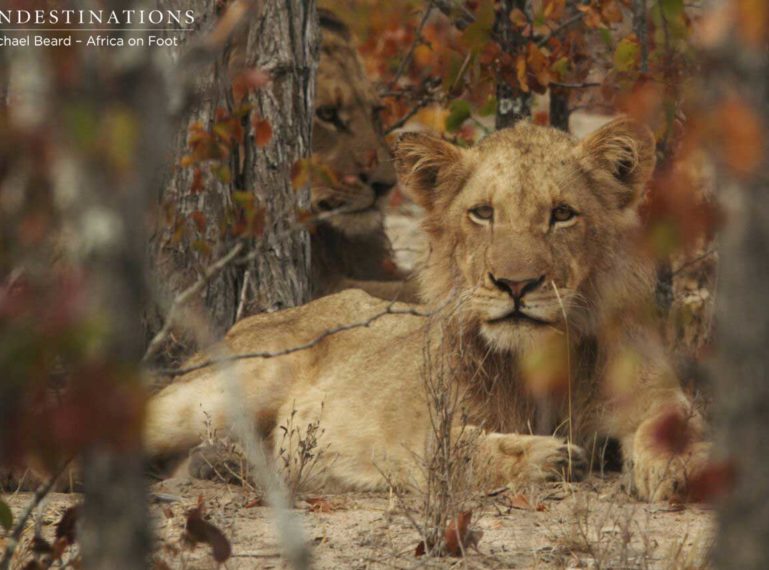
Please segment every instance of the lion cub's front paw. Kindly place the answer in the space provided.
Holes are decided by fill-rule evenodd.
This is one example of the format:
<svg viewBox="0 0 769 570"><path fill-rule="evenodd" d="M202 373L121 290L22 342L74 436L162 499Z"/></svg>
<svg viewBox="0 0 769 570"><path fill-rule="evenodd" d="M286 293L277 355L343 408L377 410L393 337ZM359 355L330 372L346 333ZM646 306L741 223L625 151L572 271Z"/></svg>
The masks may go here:
<svg viewBox="0 0 769 570"><path fill-rule="evenodd" d="M640 499L650 501L662 501L674 499L685 499L687 495L687 486L692 476L702 470L706 466L710 450L710 443L699 442L690 445L683 453L677 454L665 453L654 447L641 447L634 450L632 479L634 492Z"/></svg>
<svg viewBox="0 0 769 570"><path fill-rule="evenodd" d="M490 466L493 470L493 479L495 484L541 482L565 480L578 481L585 477L588 467L587 455L582 448L569 444L558 438L546 436L533 436L510 434L490 434L487 441L491 455Z"/></svg>

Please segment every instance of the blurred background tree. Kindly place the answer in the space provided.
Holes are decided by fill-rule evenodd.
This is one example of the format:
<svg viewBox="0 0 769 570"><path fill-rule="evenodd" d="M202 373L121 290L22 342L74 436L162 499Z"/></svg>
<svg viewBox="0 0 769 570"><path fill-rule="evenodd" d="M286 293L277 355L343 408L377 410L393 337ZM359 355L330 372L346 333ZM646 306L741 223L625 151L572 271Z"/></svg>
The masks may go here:
<svg viewBox="0 0 769 570"><path fill-rule="evenodd" d="M0 466L36 465L40 472L57 475L76 458L85 497L80 540L83 565L89 568L143 568L148 566L151 546L144 460L141 450L142 413L146 390L142 365L148 339L140 316L153 306L151 282L186 278L159 268L157 256L148 264L149 216L160 199L165 201L168 225L156 227L155 253L164 239L176 246L176 268L195 270L238 241L261 238L262 249L247 260L263 308L296 304L307 300L308 233L300 230L285 231L296 211L308 201L307 189L292 187L291 168L297 160L308 157L317 37L316 9L312 2L259 3L237 0L212 7L200 1L186 49L173 57L149 47L20 49L8 60L4 49L0 66L0 219L0 458ZM214 284L206 306L214 329L219 334L235 320L238 282ZM227 46L241 38L242 62L235 69ZM175 163L187 168L158 194ZM217 234L213 244L205 241L208 215ZM131 9L122 1L103 4L105 10ZM0 565L7 568L15 541L10 541ZM168 2L166 8L190 9L189 3ZM183 241L189 222L197 235ZM18 520L13 535L24 528L25 520ZM49 31L51 37L66 37L63 31ZM128 38L123 31L113 31L111 36Z"/></svg>

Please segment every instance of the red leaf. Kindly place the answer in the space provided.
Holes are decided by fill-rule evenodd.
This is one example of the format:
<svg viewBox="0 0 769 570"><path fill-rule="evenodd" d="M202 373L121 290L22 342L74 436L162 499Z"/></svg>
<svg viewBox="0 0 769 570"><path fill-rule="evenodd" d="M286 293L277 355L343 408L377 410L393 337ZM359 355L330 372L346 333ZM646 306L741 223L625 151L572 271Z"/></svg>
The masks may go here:
<svg viewBox="0 0 769 570"><path fill-rule="evenodd" d="M206 218L204 214L197 210L189 214L195 224L198 231L202 233L205 231L207 224Z"/></svg>
<svg viewBox="0 0 769 570"><path fill-rule="evenodd" d="M415 550L414 556L419 557L423 556L426 552L426 546L424 541L421 541L417 546Z"/></svg>
<svg viewBox="0 0 769 570"><path fill-rule="evenodd" d="M445 550L448 555L456 557L461 557L469 546L476 546L482 535L482 531L471 531L469 527L472 517L472 511L467 511L461 513L449 523L444 536L445 544Z"/></svg>
<svg viewBox="0 0 769 570"><path fill-rule="evenodd" d="M232 552L230 543L221 530L209 522L203 519L202 512L202 506L189 510L185 527L186 537L192 544L205 543L211 546L214 560L219 563L223 563L230 557Z"/></svg>
<svg viewBox="0 0 769 570"><path fill-rule="evenodd" d="M678 410L672 410L661 416L656 422L653 431L653 441L668 452L677 455L683 453L689 445L692 439L692 433L687 421Z"/></svg>
<svg viewBox="0 0 769 570"><path fill-rule="evenodd" d="M711 502L723 496L733 488L736 477L736 468L732 461L713 462L707 466L701 471L695 474L689 479L688 486L688 499L693 502Z"/></svg>
<svg viewBox="0 0 769 570"><path fill-rule="evenodd" d="M256 118L253 120L254 136L255 144L259 147L264 147L271 141L273 133L272 127L267 120L260 118Z"/></svg>
<svg viewBox="0 0 769 570"><path fill-rule="evenodd" d="M264 506L265 505L263 497L257 497L247 502L244 506L244 508L248 509L260 506Z"/></svg>
<svg viewBox="0 0 769 570"><path fill-rule="evenodd" d="M80 505L75 505L65 510L55 529L55 537L57 540L64 539L68 545L75 544L77 522L81 513L81 509Z"/></svg>

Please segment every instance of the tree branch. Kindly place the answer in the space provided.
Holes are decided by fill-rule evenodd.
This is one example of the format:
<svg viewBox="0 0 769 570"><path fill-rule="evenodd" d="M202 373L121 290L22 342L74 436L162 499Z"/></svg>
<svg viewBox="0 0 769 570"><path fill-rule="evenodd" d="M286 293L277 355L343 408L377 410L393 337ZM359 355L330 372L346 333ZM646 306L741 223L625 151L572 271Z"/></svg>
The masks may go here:
<svg viewBox="0 0 769 570"><path fill-rule="evenodd" d="M308 349L317 345L325 339L336 334L358 328L367 328L376 321L388 315L408 315L428 318L440 311L449 301L430 311L421 311L414 307L400 308L394 306L395 302L391 302L385 309L364 320L340 325L327 329L311 340L305 343L277 351L262 351L230 355L208 359L198 364L186 367L167 369L159 369L155 371L159 374L172 377L185 374L215 365L242 360L258 358L265 359L279 357Z"/></svg>
<svg viewBox="0 0 769 570"><path fill-rule="evenodd" d="M203 273L197 281L174 298L163 327L155 336L150 343L142 359L142 363L146 363L151 357L155 355L165 341L176 322L180 308L192 299L194 295L198 294L210 280L225 268L229 263L233 261L242 250L244 246L243 242L238 242L226 255L209 266L204 269Z"/></svg>
<svg viewBox="0 0 769 570"><path fill-rule="evenodd" d="M422 33L434 6L431 1L426 8L416 32L415 37L406 55L401 61L397 70L388 85L388 89L392 89L396 84L409 65L417 46L423 43Z"/></svg>
<svg viewBox="0 0 769 570"><path fill-rule="evenodd" d="M550 33L537 41L537 45L540 47L546 45L549 40L554 37L566 28L577 22L583 18L581 11L573 16L564 21L560 24L551 30Z"/></svg>
<svg viewBox="0 0 769 570"><path fill-rule="evenodd" d="M44 484L38 487L29 503L18 519L9 537L2 560L0 560L0 570L8 570L20 538L24 530L27 521L32 513L49 493L58 479L70 464L71 459L66 461L54 475Z"/></svg>

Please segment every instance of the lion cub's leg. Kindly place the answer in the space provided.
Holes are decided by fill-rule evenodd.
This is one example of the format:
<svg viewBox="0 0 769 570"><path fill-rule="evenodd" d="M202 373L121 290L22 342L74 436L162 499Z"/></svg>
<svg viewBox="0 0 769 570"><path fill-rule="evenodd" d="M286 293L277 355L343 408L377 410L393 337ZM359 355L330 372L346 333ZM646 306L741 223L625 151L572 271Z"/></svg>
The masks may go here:
<svg viewBox="0 0 769 570"><path fill-rule="evenodd" d="M565 479L580 480L586 475L588 466L587 456L582 448L567 443L557 437L515 434L489 433L477 435L476 475L482 486L495 487L508 484L524 484L534 482L556 481Z"/></svg>

